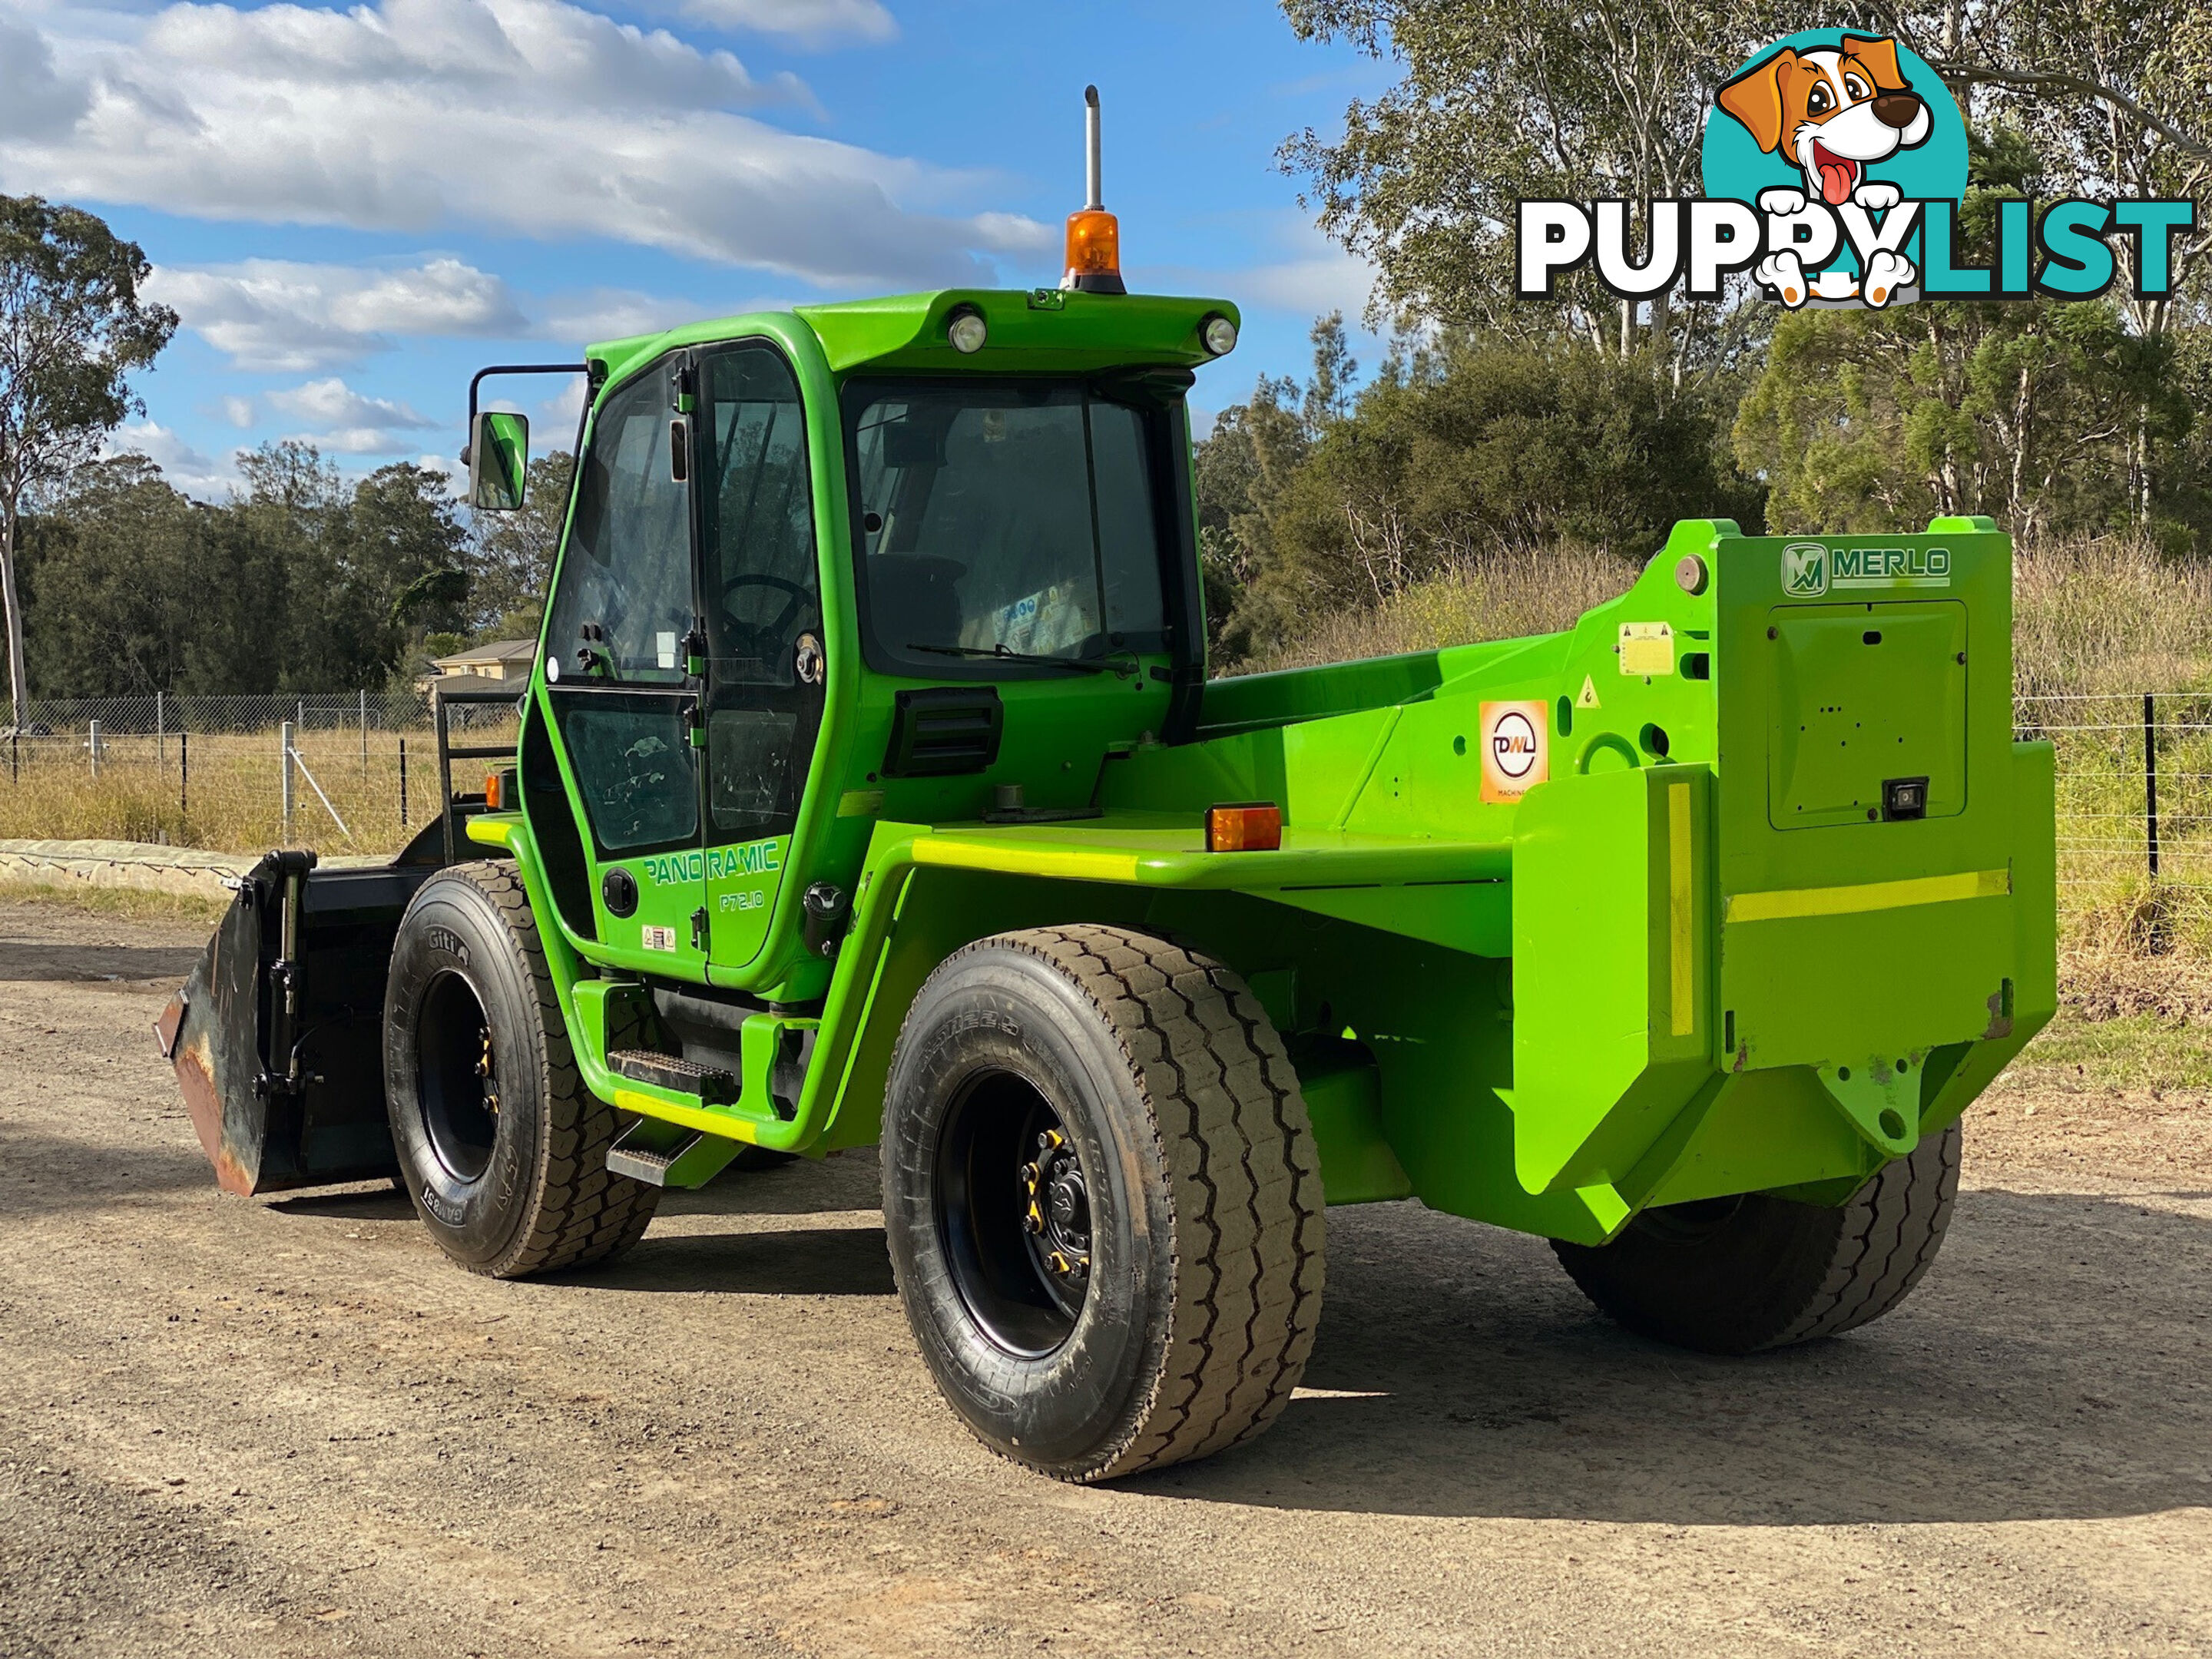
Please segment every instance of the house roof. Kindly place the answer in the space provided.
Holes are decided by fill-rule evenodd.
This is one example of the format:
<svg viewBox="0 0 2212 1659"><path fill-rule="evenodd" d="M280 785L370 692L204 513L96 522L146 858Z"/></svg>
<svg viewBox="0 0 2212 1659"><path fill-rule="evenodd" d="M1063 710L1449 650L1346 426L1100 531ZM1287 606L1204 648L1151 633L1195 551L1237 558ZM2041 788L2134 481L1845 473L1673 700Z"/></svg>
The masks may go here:
<svg viewBox="0 0 2212 1659"><path fill-rule="evenodd" d="M491 641L456 653L431 659L434 666L463 665L492 662L506 662L532 658L537 647L537 641L533 638Z"/></svg>

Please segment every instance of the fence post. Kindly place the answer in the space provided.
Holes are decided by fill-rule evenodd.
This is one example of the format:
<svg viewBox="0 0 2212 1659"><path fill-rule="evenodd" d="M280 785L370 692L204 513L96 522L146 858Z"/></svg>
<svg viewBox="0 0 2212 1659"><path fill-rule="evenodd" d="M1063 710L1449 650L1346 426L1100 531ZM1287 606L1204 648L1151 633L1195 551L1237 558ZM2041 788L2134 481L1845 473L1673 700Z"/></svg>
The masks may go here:
<svg viewBox="0 0 2212 1659"><path fill-rule="evenodd" d="M99 777L100 750L100 721L94 718L88 722L88 749L90 756L91 775L95 780Z"/></svg>
<svg viewBox="0 0 2212 1659"><path fill-rule="evenodd" d="M408 804L406 745L404 735L398 737L399 817L400 827L404 830L408 827Z"/></svg>
<svg viewBox="0 0 2212 1659"><path fill-rule="evenodd" d="M166 767L166 738L165 698L162 690L156 688L156 714L157 769Z"/></svg>
<svg viewBox="0 0 2212 1659"><path fill-rule="evenodd" d="M2156 772L2157 744L2154 694L2147 691L2143 696L2143 744L2146 789L2146 840L2148 876L2151 888L2148 946L2152 955L2163 954L2165 947L2160 903L2157 891L2159 876L2160 848Z"/></svg>
<svg viewBox="0 0 2212 1659"><path fill-rule="evenodd" d="M363 688L358 692L361 738L361 756L364 787L368 781L369 762L368 722L366 691Z"/></svg>
<svg viewBox="0 0 2212 1659"><path fill-rule="evenodd" d="M295 726L294 722L287 721L281 725L282 755L281 759L282 832L280 838L288 842L291 840L295 801L295 784L293 772L293 752Z"/></svg>
<svg viewBox="0 0 2212 1659"><path fill-rule="evenodd" d="M188 732L179 731L179 814L181 818L188 814L188 789L189 770L188 749Z"/></svg>
<svg viewBox="0 0 2212 1659"><path fill-rule="evenodd" d="M2146 692L2143 698L2143 738L2146 775L2147 851L2149 878L2154 884L2159 876L2159 837L2156 766L2157 750L2154 694Z"/></svg>

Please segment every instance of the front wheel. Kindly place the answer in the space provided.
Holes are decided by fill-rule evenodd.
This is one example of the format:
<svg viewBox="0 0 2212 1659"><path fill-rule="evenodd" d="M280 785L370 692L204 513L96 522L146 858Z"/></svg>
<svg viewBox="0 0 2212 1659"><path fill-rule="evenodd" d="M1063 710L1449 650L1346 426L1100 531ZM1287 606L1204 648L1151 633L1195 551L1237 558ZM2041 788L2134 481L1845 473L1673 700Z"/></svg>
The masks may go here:
<svg viewBox="0 0 2212 1659"><path fill-rule="evenodd" d="M1005 1455L1060 1480L1097 1481L1210 1454L1260 1432L1288 1403L1311 1349L1322 1292L1324 1213L1317 1152L1302 1095L1279 1036L1246 987L1222 964L1162 939L1107 927L1071 926L1002 934L965 947L937 968L908 1010L890 1070L884 1136L885 1220L900 1297L940 1390L983 1441Z"/></svg>
<svg viewBox="0 0 2212 1659"><path fill-rule="evenodd" d="M1887 1164L1841 1207L1818 1206L1759 1194L1657 1207L1641 1213L1615 1241L1596 1249L1554 1241L1553 1249L1569 1273L1596 1306L1627 1328L1680 1346L1721 1354L1744 1354L1842 1334L1883 1316L1904 1300L1934 1261L1953 1213L1960 1172L1960 1127L1955 1121L1942 1133L1924 1137L1912 1153Z"/></svg>
<svg viewBox="0 0 2212 1659"><path fill-rule="evenodd" d="M401 921L392 958L385 1012L385 1065L392 1134L404 1180L424 1222L448 1257L475 1272L506 1279L606 1261L641 1239L656 1209L659 1189L610 1173L605 1158L617 1128L614 1109L586 1090L578 1073L527 896L512 868L479 861L447 867L423 883Z"/></svg>

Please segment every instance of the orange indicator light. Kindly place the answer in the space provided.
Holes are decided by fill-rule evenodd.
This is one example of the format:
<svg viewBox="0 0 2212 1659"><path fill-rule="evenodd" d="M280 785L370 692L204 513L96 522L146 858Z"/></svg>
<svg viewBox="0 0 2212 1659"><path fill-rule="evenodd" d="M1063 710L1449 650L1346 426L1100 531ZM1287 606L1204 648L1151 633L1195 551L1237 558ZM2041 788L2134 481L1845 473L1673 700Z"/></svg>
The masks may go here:
<svg viewBox="0 0 2212 1659"><path fill-rule="evenodd" d="M1216 805L1208 810L1206 820L1206 846L1208 852L1279 850L1281 845L1282 819L1280 808L1273 802Z"/></svg>

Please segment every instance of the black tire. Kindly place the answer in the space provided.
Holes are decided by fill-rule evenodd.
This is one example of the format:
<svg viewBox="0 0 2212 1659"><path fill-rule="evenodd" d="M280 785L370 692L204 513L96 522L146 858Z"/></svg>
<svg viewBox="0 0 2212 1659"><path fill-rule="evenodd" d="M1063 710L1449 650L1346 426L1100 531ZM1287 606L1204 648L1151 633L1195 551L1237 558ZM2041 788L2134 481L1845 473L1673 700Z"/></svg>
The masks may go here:
<svg viewBox="0 0 2212 1659"><path fill-rule="evenodd" d="M586 1090L578 1073L526 896L512 868L475 861L444 869L422 884L401 921L393 951L386 1000L386 1073L392 1136L405 1185L420 1215L448 1257L474 1272L511 1279L607 1261L642 1238L657 1206L659 1188L609 1173L605 1158L618 1127L616 1110Z"/></svg>
<svg viewBox="0 0 2212 1659"><path fill-rule="evenodd" d="M939 965L908 1012L890 1072L884 1137L886 1229L902 1303L940 1389L986 1445L1031 1468L1067 1481L1098 1481L1207 1455L1256 1435L1282 1411L1304 1370L1321 1310L1325 1219L1317 1150L1298 1084L1277 1033L1242 981L1218 963L1158 939L1103 926L1068 926L999 935L967 946Z"/></svg>
<svg viewBox="0 0 2212 1659"><path fill-rule="evenodd" d="M1881 1317L1904 1300L1935 1259L1953 1212L1960 1174L1960 1127L1955 1122L1942 1133L1924 1138L1912 1153L1886 1164L1842 1207L1819 1206L1761 1194L1656 1208L1640 1214L1614 1242L1596 1249L1554 1241L1553 1248L1571 1278L1598 1308L1628 1329L1686 1348L1736 1356L1839 1334Z"/></svg>

